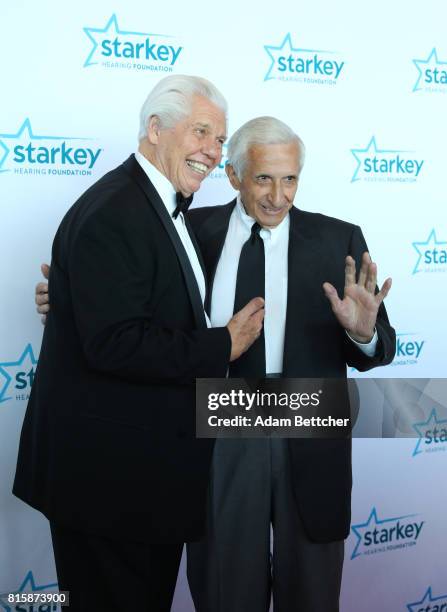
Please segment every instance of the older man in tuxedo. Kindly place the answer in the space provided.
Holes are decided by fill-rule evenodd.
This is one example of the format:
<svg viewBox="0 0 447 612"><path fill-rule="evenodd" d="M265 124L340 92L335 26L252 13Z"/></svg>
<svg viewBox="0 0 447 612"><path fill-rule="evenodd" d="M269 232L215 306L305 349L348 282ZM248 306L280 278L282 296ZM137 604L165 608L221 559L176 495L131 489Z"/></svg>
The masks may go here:
<svg viewBox="0 0 447 612"><path fill-rule="evenodd" d="M52 307L46 324L41 352L22 431L13 493L49 517L60 589L70 591L70 610L83 612L140 609L163 612L170 609L183 542L201 536L212 444L195 438L195 377L225 376L230 362L240 356L261 332L264 301L254 300L221 327L210 329L204 309L206 282L198 249L183 213L191 196L220 161L226 133L226 101L210 82L196 77L173 76L163 79L151 92L142 108L138 151L88 189L70 209L60 225L53 244L50 282Z"/></svg>

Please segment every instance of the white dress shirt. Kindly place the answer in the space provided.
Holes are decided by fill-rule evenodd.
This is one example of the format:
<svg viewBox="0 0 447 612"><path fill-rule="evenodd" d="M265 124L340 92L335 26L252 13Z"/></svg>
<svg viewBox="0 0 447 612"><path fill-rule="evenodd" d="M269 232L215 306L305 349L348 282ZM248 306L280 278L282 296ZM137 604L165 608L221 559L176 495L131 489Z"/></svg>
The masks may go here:
<svg viewBox="0 0 447 612"><path fill-rule="evenodd" d="M266 373L282 373L287 299L287 269L289 233L289 215L276 227L271 229L261 228L260 235L264 241L265 263L265 312L264 327L266 367ZM211 306L211 319L212 327L226 325L233 314L238 264L242 247L249 238L254 220L247 215L238 196L236 205L230 218L228 230L225 243L216 270L213 286Z"/></svg>
<svg viewBox="0 0 447 612"><path fill-rule="evenodd" d="M290 219L288 214L279 225L271 229L261 228L260 235L264 241L265 263L265 314L264 325L266 373L282 373L287 305L288 267L288 252ZM243 245L249 239L254 220L246 213L238 194L237 202L230 219L226 238L216 270L212 291L211 310L211 323L213 327L226 325L233 314L238 264ZM356 342L348 335L352 341L368 356L373 356L376 350L377 331L370 343L364 344Z"/></svg>
<svg viewBox="0 0 447 612"><path fill-rule="evenodd" d="M203 304L204 304L206 292L206 284L202 269L195 249L185 224L183 213L180 213L175 220L172 215L176 207L176 193L172 185L167 178L138 151L137 151L134 156L155 188L165 206L171 220L178 234L187 254L190 263L198 286ZM208 327L211 326L209 319L206 313L204 313Z"/></svg>

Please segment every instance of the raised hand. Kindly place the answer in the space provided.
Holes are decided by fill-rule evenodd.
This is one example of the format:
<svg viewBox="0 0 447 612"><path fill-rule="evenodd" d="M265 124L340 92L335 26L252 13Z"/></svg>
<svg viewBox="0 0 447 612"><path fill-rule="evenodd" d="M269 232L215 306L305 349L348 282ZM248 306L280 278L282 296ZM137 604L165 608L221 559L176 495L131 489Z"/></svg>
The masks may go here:
<svg viewBox="0 0 447 612"><path fill-rule="evenodd" d="M387 278L378 293L376 293L377 273L377 265L372 261L368 252L363 252L361 266L358 280L356 283L356 270L355 261L351 256L347 256L345 262L345 283L343 300L339 298L337 291L330 283L324 282L323 287L326 296L329 300L333 311L340 324L349 334L355 340L361 343L367 343L373 338L378 310L380 305L387 295L391 287L392 282L391 278Z"/></svg>
<svg viewBox="0 0 447 612"><path fill-rule="evenodd" d="M37 306L37 312L42 315L41 318L43 324L45 324L47 314L50 308L48 290L48 282L40 282L36 285L35 292L35 302ZM44 278L48 280L50 271L50 266L45 263L41 265L41 270Z"/></svg>

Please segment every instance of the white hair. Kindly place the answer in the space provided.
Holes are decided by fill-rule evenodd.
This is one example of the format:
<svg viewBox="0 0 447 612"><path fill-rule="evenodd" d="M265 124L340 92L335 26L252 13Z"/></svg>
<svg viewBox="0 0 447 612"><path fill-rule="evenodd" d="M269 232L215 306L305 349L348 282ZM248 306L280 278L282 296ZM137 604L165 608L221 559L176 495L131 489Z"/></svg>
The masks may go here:
<svg viewBox="0 0 447 612"><path fill-rule="evenodd" d="M209 81L201 77L185 75L172 75L162 79L151 91L143 104L140 114L140 124L138 136L139 141L146 137L148 120L153 116L158 116L161 128L171 128L190 113L193 97L197 95L206 98L223 111L226 118L227 112L227 102L219 90Z"/></svg>
<svg viewBox="0 0 447 612"><path fill-rule="evenodd" d="M228 162L233 168L240 181L247 163L248 151L254 145L285 144L296 142L298 146L299 154L299 173L303 167L305 156L305 149L304 144L297 134L287 125L283 122L273 117L267 116L261 116L253 119L245 123L233 134L228 143L227 156Z"/></svg>

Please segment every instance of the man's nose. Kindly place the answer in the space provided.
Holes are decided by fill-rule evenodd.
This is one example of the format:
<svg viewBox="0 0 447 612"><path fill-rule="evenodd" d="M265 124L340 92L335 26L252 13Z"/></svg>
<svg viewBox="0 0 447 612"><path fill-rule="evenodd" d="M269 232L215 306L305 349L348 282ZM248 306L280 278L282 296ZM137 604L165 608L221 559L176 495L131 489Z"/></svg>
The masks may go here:
<svg viewBox="0 0 447 612"><path fill-rule="evenodd" d="M210 136L204 141L201 149L203 154L207 156L215 163L219 163L221 159L222 155L222 148L220 144L216 141L214 137Z"/></svg>
<svg viewBox="0 0 447 612"><path fill-rule="evenodd" d="M271 189L269 196L270 194L270 201L272 205L277 207L281 206L284 200L284 195L283 190L281 184L279 184L273 183Z"/></svg>

